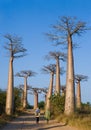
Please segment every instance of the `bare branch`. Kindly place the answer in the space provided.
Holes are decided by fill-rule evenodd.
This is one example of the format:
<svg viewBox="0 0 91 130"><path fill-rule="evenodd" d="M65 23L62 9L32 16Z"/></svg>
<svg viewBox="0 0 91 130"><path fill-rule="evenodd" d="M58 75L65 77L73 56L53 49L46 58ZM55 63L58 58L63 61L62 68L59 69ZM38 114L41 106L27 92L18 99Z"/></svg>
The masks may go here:
<svg viewBox="0 0 91 130"><path fill-rule="evenodd" d="M82 75L75 75L75 79L78 81L87 81L88 80L88 76Z"/></svg>
<svg viewBox="0 0 91 130"><path fill-rule="evenodd" d="M8 50L11 56L15 58L19 58L25 56L26 55L25 52L28 51L24 48L23 47L22 41L21 37L19 37L15 35L13 36L9 34L7 34L3 36L8 40L8 41L4 47L4 48Z"/></svg>
<svg viewBox="0 0 91 130"><path fill-rule="evenodd" d="M47 54L45 58L49 60L53 58L53 59L65 61L67 59L67 55L64 53L59 51L55 51L53 52L49 52L48 56Z"/></svg>
<svg viewBox="0 0 91 130"><path fill-rule="evenodd" d="M17 75L14 76L23 77L27 77L25 78L32 76L36 75L34 74L36 73L30 70L24 70L22 71L21 71L15 74Z"/></svg>
<svg viewBox="0 0 91 130"><path fill-rule="evenodd" d="M67 43L67 41L68 35L72 36L76 34L80 36L81 34L87 30L91 30L91 28L87 27L85 22L79 21L78 21L76 17L70 17L62 16L64 17L59 17L59 18L56 24L51 26L52 27L52 31L49 31L49 33L46 33L46 35L49 39L50 40L56 44L57 45L61 44L62 45L66 43Z"/></svg>
<svg viewBox="0 0 91 130"><path fill-rule="evenodd" d="M47 73L51 73L51 72L55 74L56 72L56 65L55 64L51 64L47 66L45 66L42 68L42 72Z"/></svg>

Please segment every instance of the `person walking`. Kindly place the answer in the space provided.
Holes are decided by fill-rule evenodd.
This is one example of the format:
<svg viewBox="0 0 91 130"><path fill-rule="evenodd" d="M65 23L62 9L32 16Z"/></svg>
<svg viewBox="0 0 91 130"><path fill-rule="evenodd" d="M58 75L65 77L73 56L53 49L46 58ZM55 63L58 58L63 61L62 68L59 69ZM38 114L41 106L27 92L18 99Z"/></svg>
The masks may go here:
<svg viewBox="0 0 91 130"><path fill-rule="evenodd" d="M39 122L40 110L38 107L35 111L36 123L37 125Z"/></svg>

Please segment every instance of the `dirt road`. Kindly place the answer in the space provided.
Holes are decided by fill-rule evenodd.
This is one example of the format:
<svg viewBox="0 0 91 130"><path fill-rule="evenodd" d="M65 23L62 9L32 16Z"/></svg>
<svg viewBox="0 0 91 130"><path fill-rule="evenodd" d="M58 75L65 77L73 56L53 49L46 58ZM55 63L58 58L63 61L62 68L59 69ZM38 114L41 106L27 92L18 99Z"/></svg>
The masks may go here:
<svg viewBox="0 0 91 130"><path fill-rule="evenodd" d="M31 113L33 112L28 112L26 113L21 116L20 116L17 118L10 122L1 129L0 130L78 130L78 129L70 127L61 123L56 123L56 122L52 120L47 124L42 114L40 117L40 121L39 124L36 124L34 114Z"/></svg>

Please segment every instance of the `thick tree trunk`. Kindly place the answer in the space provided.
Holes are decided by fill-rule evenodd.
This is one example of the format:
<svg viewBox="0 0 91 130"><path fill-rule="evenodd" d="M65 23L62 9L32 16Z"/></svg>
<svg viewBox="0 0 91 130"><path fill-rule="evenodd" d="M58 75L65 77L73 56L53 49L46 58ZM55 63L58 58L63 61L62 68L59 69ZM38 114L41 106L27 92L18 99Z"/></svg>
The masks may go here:
<svg viewBox="0 0 91 130"><path fill-rule="evenodd" d="M57 58L56 67L56 83L55 94L60 94L60 88L61 90L60 85L60 69L59 60Z"/></svg>
<svg viewBox="0 0 91 130"><path fill-rule="evenodd" d="M23 104L23 108L26 109L27 105L27 78L25 76L24 87L24 95Z"/></svg>
<svg viewBox="0 0 91 130"><path fill-rule="evenodd" d="M76 107L80 109L81 107L81 90L80 86L80 82L79 80L77 84L77 88L76 101Z"/></svg>
<svg viewBox="0 0 91 130"><path fill-rule="evenodd" d="M34 109L38 108L38 93L36 92L34 92Z"/></svg>
<svg viewBox="0 0 91 130"><path fill-rule="evenodd" d="M13 90L14 92L13 88L14 90L13 85L13 59L11 56L9 64L9 68L8 81L8 85L6 99L6 114L8 115L12 115L14 110L14 94Z"/></svg>
<svg viewBox="0 0 91 130"><path fill-rule="evenodd" d="M54 76L52 72L51 75L51 76L49 88L47 95L46 99L47 97L46 104L46 110L50 110L50 97L52 96L53 86L53 80Z"/></svg>
<svg viewBox="0 0 91 130"><path fill-rule="evenodd" d="M66 115L70 115L74 113L75 109L75 95L74 80L74 65L73 58L72 45L72 41L71 36L68 36L68 54L67 69L67 73L66 77L67 75L66 79L67 77L66 82L66 90L65 105L65 113Z"/></svg>

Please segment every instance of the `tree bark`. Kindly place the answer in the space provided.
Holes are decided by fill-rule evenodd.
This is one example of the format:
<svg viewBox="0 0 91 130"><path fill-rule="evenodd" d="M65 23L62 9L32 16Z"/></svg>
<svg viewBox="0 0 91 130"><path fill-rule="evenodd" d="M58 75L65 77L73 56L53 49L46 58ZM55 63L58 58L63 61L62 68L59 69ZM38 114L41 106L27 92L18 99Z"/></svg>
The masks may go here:
<svg viewBox="0 0 91 130"><path fill-rule="evenodd" d="M61 90L60 85L60 69L59 60L57 58L56 67L56 83L55 94L60 94L60 88Z"/></svg>
<svg viewBox="0 0 91 130"><path fill-rule="evenodd" d="M8 81L8 85L6 99L6 114L8 115L12 115L14 110L14 94L13 90L14 92L13 88L14 90L13 83L13 59L11 56L9 64L9 68Z"/></svg>
<svg viewBox="0 0 91 130"><path fill-rule="evenodd" d="M51 76L49 88L47 95L46 99L47 97L46 104L46 110L50 110L50 98L52 94L53 88L53 80L54 76L52 72L51 75Z"/></svg>
<svg viewBox="0 0 91 130"><path fill-rule="evenodd" d="M71 36L68 36L68 55L67 64L67 68L66 83L66 90L65 105L65 113L66 115L70 115L74 113L75 109L75 95L74 80L74 65L73 58L72 45L72 41Z"/></svg>
<svg viewBox="0 0 91 130"><path fill-rule="evenodd" d="M77 89L76 102L76 107L80 109L81 107L81 90L80 85L80 81L78 81L77 85Z"/></svg>
<svg viewBox="0 0 91 130"><path fill-rule="evenodd" d="M26 109L27 105L27 78L25 76L24 87L24 95L23 104L23 108Z"/></svg>
<svg viewBox="0 0 91 130"><path fill-rule="evenodd" d="M38 108L38 93L36 92L34 92L34 109Z"/></svg>

